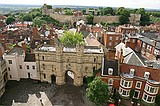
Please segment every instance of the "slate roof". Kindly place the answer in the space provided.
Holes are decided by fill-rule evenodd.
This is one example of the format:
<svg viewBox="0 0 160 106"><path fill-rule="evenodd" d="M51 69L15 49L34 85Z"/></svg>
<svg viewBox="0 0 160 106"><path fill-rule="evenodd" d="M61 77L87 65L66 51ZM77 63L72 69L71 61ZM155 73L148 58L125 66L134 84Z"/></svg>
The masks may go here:
<svg viewBox="0 0 160 106"><path fill-rule="evenodd" d="M20 46L16 46L10 50L10 51L6 54L11 55L15 53L18 55L22 55L23 54L23 50Z"/></svg>
<svg viewBox="0 0 160 106"><path fill-rule="evenodd" d="M137 56L135 52L134 51L132 52L126 56L124 58L123 63L124 63L137 66L145 66L141 59Z"/></svg>

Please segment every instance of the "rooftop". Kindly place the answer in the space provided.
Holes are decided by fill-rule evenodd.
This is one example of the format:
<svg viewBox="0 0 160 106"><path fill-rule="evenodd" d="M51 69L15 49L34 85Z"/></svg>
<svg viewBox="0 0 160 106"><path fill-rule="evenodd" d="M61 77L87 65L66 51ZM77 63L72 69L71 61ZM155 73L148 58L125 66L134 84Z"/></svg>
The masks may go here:
<svg viewBox="0 0 160 106"><path fill-rule="evenodd" d="M7 54L8 55L13 55L17 54L18 55L22 55L23 54L23 50L20 46L16 46L10 50Z"/></svg>
<svg viewBox="0 0 160 106"><path fill-rule="evenodd" d="M102 48L95 46L85 46L84 49L84 51L82 52L87 53L103 53L103 52ZM56 47L53 45L54 46L50 45L43 45L39 47L38 50L39 51L51 52L55 52L56 51ZM67 46L69 47L65 46L67 47L63 47L63 52L77 52L76 47L74 46Z"/></svg>

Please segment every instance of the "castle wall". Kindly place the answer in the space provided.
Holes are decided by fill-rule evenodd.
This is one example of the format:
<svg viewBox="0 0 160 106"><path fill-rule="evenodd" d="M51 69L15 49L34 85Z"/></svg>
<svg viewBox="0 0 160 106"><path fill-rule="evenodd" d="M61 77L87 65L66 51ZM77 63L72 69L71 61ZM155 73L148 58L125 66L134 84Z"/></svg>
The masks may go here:
<svg viewBox="0 0 160 106"><path fill-rule="evenodd" d="M113 23L119 23L119 17L121 16L94 16L94 18L93 22L95 23L99 23L103 21L104 22L111 23L115 22Z"/></svg>

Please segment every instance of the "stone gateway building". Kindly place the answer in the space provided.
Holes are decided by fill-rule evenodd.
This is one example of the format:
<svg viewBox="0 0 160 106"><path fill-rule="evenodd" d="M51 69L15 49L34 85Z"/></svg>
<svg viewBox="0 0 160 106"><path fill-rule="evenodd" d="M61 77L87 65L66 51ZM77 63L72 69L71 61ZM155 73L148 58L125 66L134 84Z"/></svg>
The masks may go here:
<svg viewBox="0 0 160 106"><path fill-rule="evenodd" d="M52 83L54 82L59 85L62 85L66 83L72 83L77 86L79 86L83 85L83 81L84 77L91 76L93 76L93 70L97 70L97 69L101 68L102 61L103 55L103 51L102 47L92 46L86 46L80 45L69 47L64 47L60 45L55 45L57 46L51 45L41 45L34 51L36 59L37 71L39 77L37 78L42 81L46 81L50 83Z"/></svg>

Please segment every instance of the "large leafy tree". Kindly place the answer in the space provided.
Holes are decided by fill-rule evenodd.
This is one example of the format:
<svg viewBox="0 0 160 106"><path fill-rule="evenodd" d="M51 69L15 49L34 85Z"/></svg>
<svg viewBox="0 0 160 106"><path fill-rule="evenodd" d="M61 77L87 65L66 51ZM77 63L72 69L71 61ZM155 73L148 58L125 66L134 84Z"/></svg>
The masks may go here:
<svg viewBox="0 0 160 106"><path fill-rule="evenodd" d="M42 17L37 17L35 18L34 18L33 22L33 26L37 26L40 27L47 22L45 22L45 21L40 18Z"/></svg>
<svg viewBox="0 0 160 106"><path fill-rule="evenodd" d="M94 16L90 14L86 17L87 19L87 24L93 24L93 22Z"/></svg>
<svg viewBox="0 0 160 106"><path fill-rule="evenodd" d="M96 77L90 84L89 82L88 88L86 90L86 97L90 99L89 100L93 102L98 105L102 105L106 104L109 99L109 94L108 85L104 82L98 77Z"/></svg>
<svg viewBox="0 0 160 106"><path fill-rule="evenodd" d="M22 19L24 20L22 21L32 21L32 15L30 14L25 14Z"/></svg>
<svg viewBox="0 0 160 106"><path fill-rule="evenodd" d="M160 106L160 95L159 93L156 97L155 101L156 105L156 106Z"/></svg>
<svg viewBox="0 0 160 106"><path fill-rule="evenodd" d="M100 8L100 15L115 15L113 8L109 7L105 7L107 8Z"/></svg>
<svg viewBox="0 0 160 106"><path fill-rule="evenodd" d="M144 8L141 8L136 11L137 14L141 14L140 25L144 26L145 25L149 24L150 18L148 14L146 12Z"/></svg>
<svg viewBox="0 0 160 106"><path fill-rule="evenodd" d="M8 16L6 19L6 24L10 24L14 22L15 21L15 17L13 16Z"/></svg>
<svg viewBox="0 0 160 106"><path fill-rule="evenodd" d="M63 33L63 35L60 40L63 45L68 46L79 44L82 44L84 42L83 39L83 35L81 33L75 32L75 33L71 31L67 31Z"/></svg>
<svg viewBox="0 0 160 106"><path fill-rule="evenodd" d="M123 7L121 7L117 9L116 14L119 15L120 15L120 20L119 18L120 24L125 24L129 22L129 20L130 12L126 9Z"/></svg>

